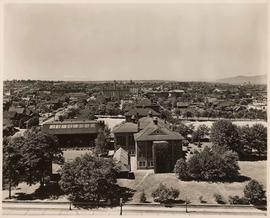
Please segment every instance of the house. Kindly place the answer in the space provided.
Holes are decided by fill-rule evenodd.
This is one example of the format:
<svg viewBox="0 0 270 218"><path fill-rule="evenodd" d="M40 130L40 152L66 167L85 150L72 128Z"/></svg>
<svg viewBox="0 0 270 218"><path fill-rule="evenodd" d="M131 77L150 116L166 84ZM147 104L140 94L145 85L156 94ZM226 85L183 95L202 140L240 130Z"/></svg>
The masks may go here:
<svg viewBox="0 0 270 218"><path fill-rule="evenodd" d="M130 117L134 116L138 119L139 118L145 117L149 115L150 112L153 116L160 117L160 113L159 113L155 111L151 108L135 108L130 110L126 113L125 114L126 117Z"/></svg>
<svg viewBox="0 0 270 218"><path fill-rule="evenodd" d="M185 94L184 90L173 90L169 91L169 97L179 97L183 96L184 92Z"/></svg>
<svg viewBox="0 0 270 218"><path fill-rule="evenodd" d="M189 107L189 103L183 102L177 102L176 104L177 108L188 108Z"/></svg>
<svg viewBox="0 0 270 218"><path fill-rule="evenodd" d="M134 136L133 134L138 132L138 126L136 123L130 122L126 122L119 124L114 127L112 133L113 131L114 137L114 144L116 148L119 147L120 147L128 151L131 155L135 154L135 145Z"/></svg>
<svg viewBox="0 0 270 218"><path fill-rule="evenodd" d="M61 122L59 121L52 121L44 123L43 123L42 127L42 131L49 134L55 135L58 139L61 148L62 147L91 147L95 146L95 140L97 136L99 128L104 124L101 122L89 120L66 120Z"/></svg>
<svg viewBox="0 0 270 218"><path fill-rule="evenodd" d="M179 133L172 131L168 123L157 117L153 117L151 113L147 117L143 117L139 119L132 122L126 122L122 123L114 128L113 131L115 139L115 144L123 149L127 151L130 165L131 172L142 169L153 169L157 173L168 172L172 172L172 171L177 160L182 157L184 158L184 153L182 149L184 139Z"/></svg>
<svg viewBox="0 0 270 218"><path fill-rule="evenodd" d="M157 104L153 103L150 99L146 98L144 98L138 103L137 103L135 107L138 108L150 108L157 112L158 114L160 110L160 106Z"/></svg>
<svg viewBox="0 0 270 218"><path fill-rule="evenodd" d="M162 122L160 124L158 119L154 117L150 123L140 131L134 135L135 143L135 154L137 169L154 169L154 173L159 173L172 172L174 168L176 162L179 158L184 157L184 151L183 153L182 148L184 137L178 133L173 131Z"/></svg>

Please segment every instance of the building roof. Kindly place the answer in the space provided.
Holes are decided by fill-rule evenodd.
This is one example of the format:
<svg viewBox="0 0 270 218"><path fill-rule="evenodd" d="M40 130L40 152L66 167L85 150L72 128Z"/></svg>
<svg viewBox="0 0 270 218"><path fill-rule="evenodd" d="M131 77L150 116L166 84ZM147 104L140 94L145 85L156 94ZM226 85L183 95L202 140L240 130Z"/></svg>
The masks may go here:
<svg viewBox="0 0 270 218"><path fill-rule="evenodd" d="M42 130L47 133L56 135L59 134L97 134L98 130L98 123L97 121L87 120L67 120L62 122L58 121L55 121L44 123L42 127Z"/></svg>
<svg viewBox="0 0 270 218"><path fill-rule="evenodd" d="M147 98L143 98L136 106L141 107L148 107L152 105L152 104L151 100Z"/></svg>
<svg viewBox="0 0 270 218"><path fill-rule="evenodd" d="M9 112L16 112L18 114L23 114L25 110L25 108L21 107L10 107L9 110Z"/></svg>
<svg viewBox="0 0 270 218"><path fill-rule="evenodd" d="M125 123L121 123L115 126L112 131L114 133L134 133L138 132L138 125L136 123L128 122L123 122Z"/></svg>
<svg viewBox="0 0 270 218"><path fill-rule="evenodd" d="M160 114L155 111L151 108L135 108L130 110L124 115L128 116L132 116L132 115L136 116L137 114L141 117L144 117L149 115L149 112L151 112L153 116L160 116Z"/></svg>
<svg viewBox="0 0 270 218"><path fill-rule="evenodd" d="M161 141L166 140L164 141L171 140L184 140L184 137L180 134L171 130L163 123L159 123L159 120L161 119L156 119L157 121L156 125L153 121L151 122L144 128L139 132L135 134L134 135L135 141Z"/></svg>

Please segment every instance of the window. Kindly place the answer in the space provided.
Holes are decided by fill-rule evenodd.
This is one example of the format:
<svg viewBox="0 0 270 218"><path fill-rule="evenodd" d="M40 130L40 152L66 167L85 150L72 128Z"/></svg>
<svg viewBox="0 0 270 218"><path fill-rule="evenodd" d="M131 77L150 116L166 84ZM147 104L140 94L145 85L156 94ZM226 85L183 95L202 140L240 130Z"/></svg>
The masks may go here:
<svg viewBox="0 0 270 218"><path fill-rule="evenodd" d="M78 128L84 128L84 124L78 124Z"/></svg>
<svg viewBox="0 0 270 218"><path fill-rule="evenodd" d="M60 128L61 125L55 125L55 128Z"/></svg>
<svg viewBox="0 0 270 218"><path fill-rule="evenodd" d="M50 124L49 129L55 129L55 125L51 125Z"/></svg>
<svg viewBox="0 0 270 218"><path fill-rule="evenodd" d="M78 124L73 124L73 128L78 128Z"/></svg>
<svg viewBox="0 0 270 218"><path fill-rule="evenodd" d="M154 166L153 161L149 161L148 164L151 168L152 167Z"/></svg>
<svg viewBox="0 0 270 218"><path fill-rule="evenodd" d="M146 162L144 161L139 161L139 166L141 167L145 167L146 166Z"/></svg>
<svg viewBox="0 0 270 218"><path fill-rule="evenodd" d="M67 125L61 125L61 128L67 128Z"/></svg>
<svg viewBox="0 0 270 218"><path fill-rule="evenodd" d="M68 128L72 128L72 124L68 124L67 127Z"/></svg>
<svg viewBox="0 0 270 218"><path fill-rule="evenodd" d="M85 124L85 128L89 128L90 126L90 124Z"/></svg>

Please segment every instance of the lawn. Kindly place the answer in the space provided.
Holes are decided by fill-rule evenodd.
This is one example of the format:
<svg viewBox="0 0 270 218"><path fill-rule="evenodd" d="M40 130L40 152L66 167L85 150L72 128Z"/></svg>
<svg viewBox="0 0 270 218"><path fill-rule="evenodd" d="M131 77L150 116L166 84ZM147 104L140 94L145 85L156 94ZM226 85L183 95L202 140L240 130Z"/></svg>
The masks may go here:
<svg viewBox="0 0 270 218"><path fill-rule="evenodd" d="M218 182L218 183L199 182L193 181L186 182L178 180L174 173L162 174L154 174L152 170L147 176L145 171L139 171L135 173L135 180L131 180L119 179L117 184L136 190L136 191L131 202L135 203L139 202L141 192L144 190L148 201L152 202L153 200L150 194L157 188L160 183L164 183L176 188L181 192L179 198L183 200L188 199L194 204L200 204L199 197L202 196L204 200L208 203L212 204L216 204L215 200L213 196L216 193L221 194L227 202L229 195L236 195L243 196L243 190L248 181L243 182L223 183ZM259 181L266 187L266 161L258 161L256 162L239 162L240 170L241 175L245 176L250 177Z"/></svg>

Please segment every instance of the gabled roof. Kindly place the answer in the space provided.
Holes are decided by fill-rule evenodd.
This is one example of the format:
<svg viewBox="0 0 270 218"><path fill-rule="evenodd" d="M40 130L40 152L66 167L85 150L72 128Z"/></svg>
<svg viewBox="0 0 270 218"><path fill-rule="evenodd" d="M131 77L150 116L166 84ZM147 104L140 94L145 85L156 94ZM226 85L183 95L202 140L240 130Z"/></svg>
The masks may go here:
<svg viewBox="0 0 270 218"><path fill-rule="evenodd" d="M149 125L149 123L153 123L153 117L152 117L146 116L148 117L143 117L139 119L139 123L140 129L144 129L145 127ZM159 125L166 125L164 121L161 119L156 117L157 120Z"/></svg>
<svg viewBox="0 0 270 218"><path fill-rule="evenodd" d="M138 132L138 128L137 124L130 122L123 122L125 123L121 123L115 126L112 131L114 133L134 133Z"/></svg>
<svg viewBox="0 0 270 218"><path fill-rule="evenodd" d="M157 124L154 124L154 122L150 122L146 127L139 132L135 134L134 135L135 141L159 141L166 140L164 141L171 140L184 140L183 136L180 134L171 130L163 124L158 122Z"/></svg>
<svg viewBox="0 0 270 218"><path fill-rule="evenodd" d="M130 116L134 115L135 117L138 113L139 116L148 116L149 114L149 112L151 112L153 116L159 116L160 114L155 111L151 108L134 108L136 109L132 109L125 114L125 115Z"/></svg>

